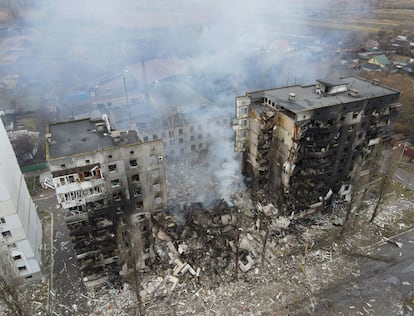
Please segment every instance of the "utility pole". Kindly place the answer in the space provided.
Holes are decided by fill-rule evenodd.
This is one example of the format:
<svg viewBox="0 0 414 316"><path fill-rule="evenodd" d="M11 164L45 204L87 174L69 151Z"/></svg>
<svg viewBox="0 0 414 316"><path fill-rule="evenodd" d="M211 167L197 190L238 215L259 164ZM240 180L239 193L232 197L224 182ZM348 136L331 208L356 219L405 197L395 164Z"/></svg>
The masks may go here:
<svg viewBox="0 0 414 316"><path fill-rule="evenodd" d="M131 126L132 126L132 120L129 101L128 94L128 92L126 82L126 75L128 74L128 70L126 68L123 72L123 82L125 95L126 103L128 110L129 121Z"/></svg>

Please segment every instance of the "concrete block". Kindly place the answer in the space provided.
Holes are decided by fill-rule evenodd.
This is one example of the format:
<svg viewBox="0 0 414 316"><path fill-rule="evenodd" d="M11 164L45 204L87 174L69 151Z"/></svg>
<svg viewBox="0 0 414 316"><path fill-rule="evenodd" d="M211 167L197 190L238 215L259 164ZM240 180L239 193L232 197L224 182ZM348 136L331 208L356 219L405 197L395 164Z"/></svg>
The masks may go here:
<svg viewBox="0 0 414 316"><path fill-rule="evenodd" d="M239 265L240 269L244 272L247 272L254 266L255 262L251 257L252 256L248 255L246 257L247 263L245 264L241 261L239 259Z"/></svg>

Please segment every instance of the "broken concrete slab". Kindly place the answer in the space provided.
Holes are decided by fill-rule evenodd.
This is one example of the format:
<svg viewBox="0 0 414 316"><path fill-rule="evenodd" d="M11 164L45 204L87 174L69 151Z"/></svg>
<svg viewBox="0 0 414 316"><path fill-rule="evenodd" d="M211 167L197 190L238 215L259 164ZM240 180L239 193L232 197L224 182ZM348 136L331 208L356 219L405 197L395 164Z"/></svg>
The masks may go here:
<svg viewBox="0 0 414 316"><path fill-rule="evenodd" d="M161 230L159 230L156 236L159 239L165 241L171 241L171 237L163 231Z"/></svg>
<svg viewBox="0 0 414 316"><path fill-rule="evenodd" d="M167 275L165 278L165 280L166 284L171 283L172 285L170 289L172 291L174 290L179 281L180 280L176 277L175 276Z"/></svg>
<svg viewBox="0 0 414 316"><path fill-rule="evenodd" d="M240 259L239 261L239 265L240 269L244 272L248 272L255 264L255 261L250 257L252 256L248 255L244 258L247 260L247 263L243 263Z"/></svg>
<svg viewBox="0 0 414 316"><path fill-rule="evenodd" d="M196 276L196 272L188 263L186 264L185 264L181 271L181 274L185 274L188 270L193 276Z"/></svg>
<svg viewBox="0 0 414 316"><path fill-rule="evenodd" d="M186 251L188 247L189 246L184 243L182 243L178 245L178 252L180 255L186 252Z"/></svg>
<svg viewBox="0 0 414 316"><path fill-rule="evenodd" d="M176 259L175 262L176 265L173 270L173 275L176 276L180 273L183 268L184 268L185 264L180 261L181 260Z"/></svg>
<svg viewBox="0 0 414 316"><path fill-rule="evenodd" d="M287 229L289 226L291 222L287 217L283 216L279 216L279 217L272 221L271 229Z"/></svg>
<svg viewBox="0 0 414 316"><path fill-rule="evenodd" d="M222 224L226 226L227 225L235 225L236 223L236 217L231 215L232 214L224 214L226 215L221 215L221 220Z"/></svg>

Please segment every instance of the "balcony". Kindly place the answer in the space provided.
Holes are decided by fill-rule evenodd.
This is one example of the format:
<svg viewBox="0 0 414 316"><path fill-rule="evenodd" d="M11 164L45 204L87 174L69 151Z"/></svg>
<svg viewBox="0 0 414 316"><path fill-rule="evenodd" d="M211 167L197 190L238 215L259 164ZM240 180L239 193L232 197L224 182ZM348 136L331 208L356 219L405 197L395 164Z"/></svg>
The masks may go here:
<svg viewBox="0 0 414 316"><path fill-rule="evenodd" d="M329 125L327 125L315 126L314 125L307 128L304 133L305 136L309 135L320 134L327 134L336 133L339 131L340 127L336 125L327 126Z"/></svg>
<svg viewBox="0 0 414 316"><path fill-rule="evenodd" d="M320 168L322 169L326 168L330 166L332 167L332 162L328 159L310 159L306 160L303 160L300 162L300 166L298 163L297 166L303 169L310 168Z"/></svg>
<svg viewBox="0 0 414 316"><path fill-rule="evenodd" d="M106 194L105 192L99 192L101 193L96 193L88 195L84 197L85 203L88 203L95 202L104 198L105 198Z"/></svg>
<svg viewBox="0 0 414 316"><path fill-rule="evenodd" d="M331 156L334 155L335 151L334 148L330 148L330 149L323 148L317 149L315 147L315 149L311 151L307 151L304 153L306 158L307 157L320 158Z"/></svg>
<svg viewBox="0 0 414 316"><path fill-rule="evenodd" d="M321 169L317 168L319 169L304 169L299 171L299 176L304 179L322 179L327 177L331 174L332 170L332 168Z"/></svg>
<svg viewBox="0 0 414 316"><path fill-rule="evenodd" d="M95 179L90 181L78 182L73 182L62 186L56 187L56 194L63 194L76 191L81 191L90 189L99 186L103 187L105 184L105 180L101 178L97 179Z"/></svg>
<svg viewBox="0 0 414 316"><path fill-rule="evenodd" d="M81 199L73 200L63 201L61 204L63 209L67 209L84 205L85 203L84 199L80 198Z"/></svg>
<svg viewBox="0 0 414 316"><path fill-rule="evenodd" d="M90 217L93 218L100 217L113 213L113 209L109 207L104 206L103 205L101 209L91 210L88 211Z"/></svg>
<svg viewBox="0 0 414 316"><path fill-rule="evenodd" d="M86 212L82 212L84 213L72 214L65 215L65 220L67 224L73 223L76 222L87 221L88 219L88 215Z"/></svg>
<svg viewBox="0 0 414 316"><path fill-rule="evenodd" d="M336 144L337 138L332 136L333 135L313 135L313 137L307 140L305 140L302 142L303 144L306 148L319 147Z"/></svg>
<svg viewBox="0 0 414 316"><path fill-rule="evenodd" d="M86 226L87 225L76 228L72 230L70 230L70 236L83 235L93 231L93 228L90 226L88 225Z"/></svg>

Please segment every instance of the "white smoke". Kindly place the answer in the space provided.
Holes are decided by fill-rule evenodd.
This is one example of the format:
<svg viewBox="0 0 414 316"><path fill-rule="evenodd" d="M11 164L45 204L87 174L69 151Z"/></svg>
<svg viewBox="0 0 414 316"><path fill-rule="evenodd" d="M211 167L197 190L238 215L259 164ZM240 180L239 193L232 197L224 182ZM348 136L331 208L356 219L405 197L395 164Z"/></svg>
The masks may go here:
<svg viewBox="0 0 414 316"><path fill-rule="evenodd" d="M217 183L218 194L229 202L232 192L243 189L238 156L234 153L231 125L219 128L209 123L211 119L225 113L234 112L234 98L250 90L265 89L288 84L306 83L325 76L329 70L329 57L310 53L309 45L319 46L324 50L323 43L340 37L334 32L320 33L320 29L310 29L306 22L311 17L335 15L336 0L300 1L262 0L215 0L211 1L183 0L170 1L164 0L147 1L143 0L56 0L52 1L39 1L32 15L28 10L23 17L25 21L20 31L27 38L20 57L13 66L2 68L2 72L19 72L21 77L45 85L47 91L59 91L61 97L80 87L89 87L96 77L122 71L127 65L158 58L175 58L185 61L191 80L187 82L193 89L220 107L212 107L210 112L198 118L205 121L204 127L209 129L212 136L207 156L207 165L199 174L215 177ZM366 3L356 6L354 17L360 12L369 15L370 9Z"/></svg>

